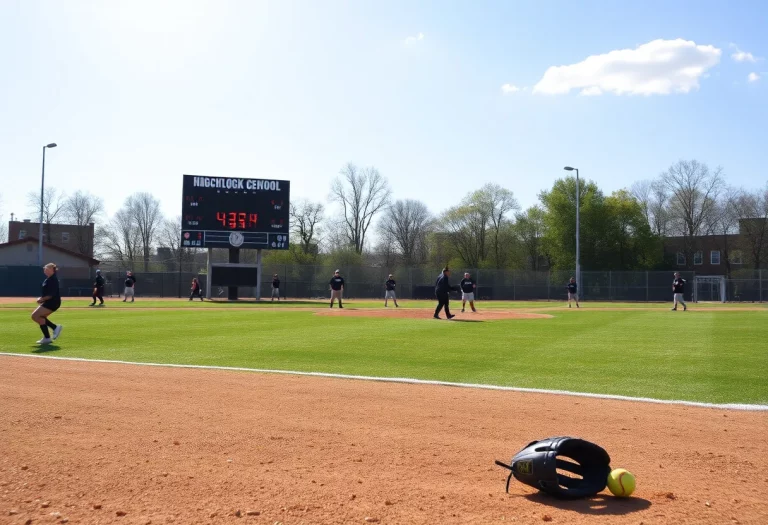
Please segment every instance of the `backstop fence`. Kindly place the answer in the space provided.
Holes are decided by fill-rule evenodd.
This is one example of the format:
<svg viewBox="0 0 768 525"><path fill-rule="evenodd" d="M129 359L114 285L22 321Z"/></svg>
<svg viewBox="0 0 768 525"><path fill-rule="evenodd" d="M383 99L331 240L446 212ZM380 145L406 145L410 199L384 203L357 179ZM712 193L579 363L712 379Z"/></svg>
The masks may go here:
<svg viewBox="0 0 768 525"><path fill-rule="evenodd" d="M465 272L469 272L477 284L476 296L481 300L565 300L566 284L574 271L557 271L539 272L529 271L455 268L451 282L457 285ZM582 299L596 301L670 301L673 271L582 271L580 293ZM440 269L363 267L340 267L341 273L345 280L345 298L383 298L385 280L392 273L397 283L397 296L406 299L430 299L434 297L434 284ZM272 265L264 264L260 297L270 298L273 274L279 275L281 296L290 299L328 297L330 279L337 266ZM710 286L698 288L697 300L756 302L768 301L768 270L737 270L726 280L725 297ZM204 291L207 276L192 270L191 266L180 271L134 272L137 279L136 292L137 297L184 297L189 295L191 280L197 276ZM37 266L0 266L0 296L38 296L44 275ZM90 297L95 268L59 268L62 295ZM106 296L119 296L123 294L125 271L102 265L102 273L107 283L105 291ZM695 272L680 271L688 283L685 295L687 300L692 299L697 276ZM257 297L256 287L240 287L238 295L242 298ZM213 286L212 298L227 298L226 290Z"/></svg>

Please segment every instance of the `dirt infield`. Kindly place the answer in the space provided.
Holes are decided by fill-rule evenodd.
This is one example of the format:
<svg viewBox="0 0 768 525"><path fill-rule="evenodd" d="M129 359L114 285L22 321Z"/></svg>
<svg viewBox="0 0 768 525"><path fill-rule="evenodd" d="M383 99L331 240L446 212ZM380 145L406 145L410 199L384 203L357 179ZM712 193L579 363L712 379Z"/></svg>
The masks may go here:
<svg viewBox="0 0 768 525"><path fill-rule="evenodd" d="M0 523L119 523L123 524L204 523L312 524L335 523L554 523L569 524L768 523L768 441L768 414L548 395L211 370L182 369L0 356ZM562 434L582 437L602 444L612 456L613 464L633 470L639 482L635 497L623 501L606 494L588 501L562 502L540 495L515 481L504 494L505 471L493 465L494 458L504 460L533 439Z"/></svg>
<svg viewBox="0 0 768 525"><path fill-rule="evenodd" d="M315 315L332 316L359 317L419 319L433 319L434 309L398 308L377 309L366 308L360 309L349 308L339 309L319 309ZM457 310L453 314L457 316L451 321L479 322L497 320L528 319L540 319L553 318L547 314L497 310L479 311L477 313L469 312L462 313ZM445 313L441 315L445 320Z"/></svg>

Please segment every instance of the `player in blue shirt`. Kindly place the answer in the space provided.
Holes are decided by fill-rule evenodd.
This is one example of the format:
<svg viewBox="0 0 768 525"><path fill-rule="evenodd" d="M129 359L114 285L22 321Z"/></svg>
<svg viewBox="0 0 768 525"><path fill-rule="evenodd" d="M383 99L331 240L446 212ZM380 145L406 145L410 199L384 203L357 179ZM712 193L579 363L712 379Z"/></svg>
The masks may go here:
<svg viewBox="0 0 768 525"><path fill-rule="evenodd" d="M577 308L580 308L579 304L578 295L578 286L574 277L571 277L569 282L566 286L568 293L568 307L571 308L571 301L574 300Z"/></svg>
<svg viewBox="0 0 768 525"><path fill-rule="evenodd" d="M42 294L37 300L38 306L31 316L32 320L38 324L43 334L43 338L36 342L42 346L49 344L60 336L63 326L54 324L49 320L49 316L59 309L61 305L61 298L58 278L57 275L57 266L53 263L49 263L44 266L44 271L46 278L42 285ZM49 329L53 329L53 335L52 339Z"/></svg>

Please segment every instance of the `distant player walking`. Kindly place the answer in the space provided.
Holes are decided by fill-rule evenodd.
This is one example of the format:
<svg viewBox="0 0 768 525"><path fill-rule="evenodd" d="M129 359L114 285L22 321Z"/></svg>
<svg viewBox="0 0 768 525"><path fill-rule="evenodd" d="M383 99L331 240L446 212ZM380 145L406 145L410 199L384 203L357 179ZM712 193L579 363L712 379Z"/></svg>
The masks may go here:
<svg viewBox="0 0 768 525"><path fill-rule="evenodd" d="M577 308L580 308L579 304L578 293L578 286L574 277L571 277L569 282L566 286L568 295L568 307L571 308L571 301L574 300Z"/></svg>
<svg viewBox="0 0 768 525"><path fill-rule="evenodd" d="M461 313L465 312L466 303L469 302L473 312L477 313L474 303L476 285L475 281L471 278L470 273L466 272L459 286L460 286L462 293L462 306Z"/></svg>
<svg viewBox="0 0 768 525"><path fill-rule="evenodd" d="M397 303L395 290L396 286L396 282L394 279L392 274L390 274L387 281L385 283L385 301L384 306L388 308L388 300L391 299L393 300L396 307L399 307L398 303Z"/></svg>
<svg viewBox="0 0 768 525"><path fill-rule="evenodd" d="M203 302L204 298L203 297L199 281L196 277L192 279L191 288L191 292L189 297L189 301L193 301L194 298L197 297Z"/></svg>
<svg viewBox="0 0 768 525"><path fill-rule="evenodd" d="M131 298L131 302L134 302L135 294L135 287L136 279L131 271L127 271L126 274L124 296L124 303L130 295Z"/></svg>
<svg viewBox="0 0 768 525"><path fill-rule="evenodd" d="M673 304L672 310L676 312L678 303L682 303L683 307L683 311L687 311L687 305L684 299L684 295L685 287L686 280L682 279L679 272L675 272L672 287L674 295Z"/></svg>
<svg viewBox="0 0 768 525"><path fill-rule="evenodd" d="M458 287L451 286L449 282L450 272L449 268L445 267L435 283L435 294L438 301L438 304L434 314L434 319L441 319L439 315L441 311L444 307L447 319L451 319L455 317L455 315L450 314L449 303L450 297L449 295L450 291L454 290Z"/></svg>
<svg viewBox="0 0 768 525"><path fill-rule="evenodd" d="M340 275L340 271L337 269L334 274L329 283L331 292L331 297L330 308L334 308L333 307L334 302L337 298L339 303L339 308L343 308L342 302L342 298L344 287L344 279Z"/></svg>
<svg viewBox="0 0 768 525"><path fill-rule="evenodd" d="M103 295L104 291L105 281L101 274L101 270L97 268L96 272L96 276L93 284L93 288L92 303L88 306L96 306L97 298L100 302L99 307L104 305Z"/></svg>
<svg viewBox="0 0 768 525"><path fill-rule="evenodd" d="M57 273L57 266L53 263L49 263L44 266L44 274L47 276L42 285L42 295L37 300L38 306L33 312L31 317L33 321L39 325L43 336L36 344L45 345L49 344L60 336L63 326L54 324L50 321L49 316L59 309L61 305L61 300L59 284ZM53 329L53 337L52 339L49 329Z"/></svg>
<svg viewBox="0 0 768 525"><path fill-rule="evenodd" d="M274 301L276 297L279 303L280 297L280 280L278 274L274 274L273 277L271 295L271 300Z"/></svg>

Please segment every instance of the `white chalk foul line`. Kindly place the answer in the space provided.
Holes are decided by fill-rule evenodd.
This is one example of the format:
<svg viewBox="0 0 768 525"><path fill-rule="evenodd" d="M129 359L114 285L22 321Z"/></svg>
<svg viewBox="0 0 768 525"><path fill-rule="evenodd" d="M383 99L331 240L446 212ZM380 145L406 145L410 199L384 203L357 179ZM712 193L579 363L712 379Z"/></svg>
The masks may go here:
<svg viewBox="0 0 768 525"><path fill-rule="evenodd" d="M206 365L192 365L138 362L37 355L0 352L0 356L21 357L83 362L192 369L234 371L345 379L424 385L445 386L514 392L558 395L599 399L641 402L659 404L730 410L753 411L768 411L768 405L754 404L720 404L679 400L672 400L605 394L574 392L570 391L465 383L405 378L382 377L327 373L233 367Z"/></svg>

